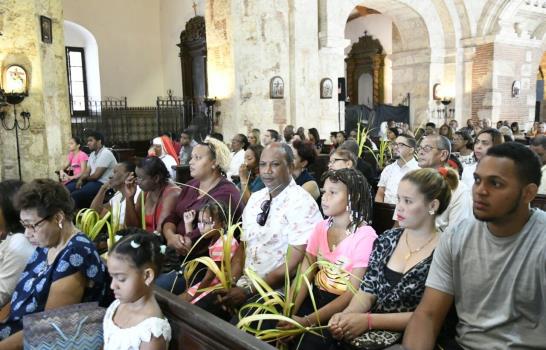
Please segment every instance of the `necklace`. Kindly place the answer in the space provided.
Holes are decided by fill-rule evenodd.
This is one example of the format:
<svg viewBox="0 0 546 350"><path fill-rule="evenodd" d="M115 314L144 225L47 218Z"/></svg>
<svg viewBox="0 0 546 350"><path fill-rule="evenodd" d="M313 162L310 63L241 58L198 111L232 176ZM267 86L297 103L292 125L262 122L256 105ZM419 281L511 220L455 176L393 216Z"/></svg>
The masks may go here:
<svg viewBox="0 0 546 350"><path fill-rule="evenodd" d="M406 261L410 259L412 255L419 252L420 251L430 243L431 243L436 236L434 232L432 235L432 236L426 243L419 247L413 250L411 248L409 245L408 239L408 235L406 232L405 237L405 242L409 252L405 257L405 259Z"/></svg>

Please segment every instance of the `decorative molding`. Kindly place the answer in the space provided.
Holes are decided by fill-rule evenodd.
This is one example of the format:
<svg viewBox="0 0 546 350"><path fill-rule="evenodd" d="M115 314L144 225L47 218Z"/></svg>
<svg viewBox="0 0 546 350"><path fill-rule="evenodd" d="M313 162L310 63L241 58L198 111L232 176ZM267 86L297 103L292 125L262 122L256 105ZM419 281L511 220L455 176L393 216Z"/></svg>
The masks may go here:
<svg viewBox="0 0 546 350"><path fill-rule="evenodd" d="M185 30L181 32L180 39L181 43L183 42L187 42L201 40L206 40L206 32L205 21L204 17L200 16L196 16L191 19L186 23Z"/></svg>

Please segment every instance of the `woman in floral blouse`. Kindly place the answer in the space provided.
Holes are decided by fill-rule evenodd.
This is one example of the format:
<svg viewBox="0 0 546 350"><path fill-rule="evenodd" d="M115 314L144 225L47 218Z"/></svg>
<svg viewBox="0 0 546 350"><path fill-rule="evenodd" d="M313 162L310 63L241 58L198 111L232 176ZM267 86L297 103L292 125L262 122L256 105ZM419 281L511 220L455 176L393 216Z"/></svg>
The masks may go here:
<svg viewBox="0 0 546 350"><path fill-rule="evenodd" d="M25 235L36 248L20 278L11 299L9 317L0 324L0 349L23 349L23 316L34 313L67 305L100 300L105 289L105 268L93 243L72 224L74 204L67 189L60 183L46 179L38 179L22 187L16 198L16 204L20 211L21 224L25 229Z"/></svg>
<svg viewBox="0 0 546 350"><path fill-rule="evenodd" d="M329 323L331 333L334 338L350 342L369 330L375 329L402 332L405 328L424 291L426 279L438 237L435 225L435 217L445 211L451 198L451 188L456 187L458 176L453 170L444 168L438 169L420 169L409 172L402 178L398 190L398 199L396 214L400 227L385 232L376 240L368 268L360 289L353 297L349 305L343 312L333 315Z"/></svg>

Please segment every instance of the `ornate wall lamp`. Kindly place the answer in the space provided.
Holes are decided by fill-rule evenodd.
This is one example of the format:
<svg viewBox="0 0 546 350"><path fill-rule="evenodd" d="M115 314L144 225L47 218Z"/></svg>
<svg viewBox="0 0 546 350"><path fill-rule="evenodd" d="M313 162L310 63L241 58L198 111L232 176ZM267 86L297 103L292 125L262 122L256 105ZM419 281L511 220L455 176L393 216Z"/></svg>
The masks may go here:
<svg viewBox="0 0 546 350"><path fill-rule="evenodd" d="M30 113L26 111L20 112L20 117L22 117L22 123L19 122L16 110L16 105L21 103L28 95L28 76L26 71L21 65L10 65L4 70L2 78L2 88L0 88L0 109L9 105L13 105L13 110L14 120L11 126L7 121L7 112L4 110L0 111L0 120L3 128L8 131L15 130L19 179L22 179L21 168L21 162L19 140L19 130L27 130L30 126Z"/></svg>
<svg viewBox="0 0 546 350"><path fill-rule="evenodd" d="M449 89L448 89L440 84L441 83L437 83L433 85L433 98L438 104L439 107L441 103L445 107L441 108L438 108L436 112L437 112L438 119L443 118L445 123L447 124L447 120L453 118L455 110L454 108L450 109L448 114L448 105L450 105L454 98L453 93L450 93Z"/></svg>

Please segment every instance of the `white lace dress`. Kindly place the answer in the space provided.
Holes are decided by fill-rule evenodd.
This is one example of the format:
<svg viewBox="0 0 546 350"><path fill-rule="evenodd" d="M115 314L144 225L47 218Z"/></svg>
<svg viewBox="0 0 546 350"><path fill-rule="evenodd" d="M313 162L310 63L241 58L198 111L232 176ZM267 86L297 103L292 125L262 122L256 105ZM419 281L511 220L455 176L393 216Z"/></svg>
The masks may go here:
<svg viewBox="0 0 546 350"><path fill-rule="evenodd" d="M117 299L109 306L106 312L103 323L104 337L104 350L139 350L141 342L149 342L153 336L158 338L163 336L167 343L167 349L171 336L171 327L166 319L155 317L151 317L144 320L135 326L128 328L119 328L113 321L113 316L120 303Z"/></svg>

